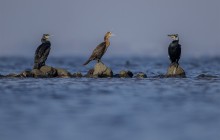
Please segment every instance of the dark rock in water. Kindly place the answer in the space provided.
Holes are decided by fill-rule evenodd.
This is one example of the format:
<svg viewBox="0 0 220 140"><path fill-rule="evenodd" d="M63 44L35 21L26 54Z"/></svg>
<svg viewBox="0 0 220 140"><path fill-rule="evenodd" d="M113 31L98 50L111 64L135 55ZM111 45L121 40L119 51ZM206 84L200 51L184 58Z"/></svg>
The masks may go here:
<svg viewBox="0 0 220 140"><path fill-rule="evenodd" d="M101 62L98 62L95 66L94 68L93 77L98 77L102 78L113 77L113 73L112 70L105 65Z"/></svg>
<svg viewBox="0 0 220 140"><path fill-rule="evenodd" d="M195 78L204 79L218 78L218 76L211 75L207 74L201 74Z"/></svg>
<svg viewBox="0 0 220 140"><path fill-rule="evenodd" d="M80 78L83 77L82 73L78 72L76 73L74 73L73 72L72 77L76 78ZM93 73L92 72L92 74L93 74ZM91 74L90 73L90 75L91 75Z"/></svg>
<svg viewBox="0 0 220 140"><path fill-rule="evenodd" d="M57 73L58 77L65 78L70 78L71 77L71 73L64 69L58 68L56 68Z"/></svg>
<svg viewBox="0 0 220 140"><path fill-rule="evenodd" d="M158 75L156 76L151 77L153 78L167 78L167 76L165 75Z"/></svg>
<svg viewBox="0 0 220 140"><path fill-rule="evenodd" d="M120 75L118 74L113 75L114 78L120 78Z"/></svg>
<svg viewBox="0 0 220 140"><path fill-rule="evenodd" d="M93 77L94 69L90 69L85 76L85 77L90 78L92 78Z"/></svg>
<svg viewBox="0 0 220 140"><path fill-rule="evenodd" d="M121 79L122 78L132 78L133 77L133 73L131 71L127 71L124 70L120 71L119 75Z"/></svg>
<svg viewBox="0 0 220 140"><path fill-rule="evenodd" d="M186 76L185 72L181 66L176 64L177 63L174 63L170 65L167 71L166 76L166 77L170 78L168 77L177 77L179 78L184 77L182 78L186 77Z"/></svg>
<svg viewBox="0 0 220 140"><path fill-rule="evenodd" d="M33 74L33 77L38 78L47 78L47 77L43 72L38 69L34 69L30 72Z"/></svg>
<svg viewBox="0 0 220 140"><path fill-rule="evenodd" d="M23 71L20 75L22 77L34 77L34 73L33 75L32 71L28 70Z"/></svg>
<svg viewBox="0 0 220 140"><path fill-rule="evenodd" d="M44 66L40 68L40 72L41 70L45 76L49 78L52 77L57 77L58 75L57 70L55 68L48 66Z"/></svg>
<svg viewBox="0 0 220 140"><path fill-rule="evenodd" d="M18 74L14 74L13 73L9 74L3 77L10 78L17 78L22 77Z"/></svg>
<svg viewBox="0 0 220 140"><path fill-rule="evenodd" d="M138 78L147 78L147 75L145 73L141 72L139 73L138 73L133 77Z"/></svg>

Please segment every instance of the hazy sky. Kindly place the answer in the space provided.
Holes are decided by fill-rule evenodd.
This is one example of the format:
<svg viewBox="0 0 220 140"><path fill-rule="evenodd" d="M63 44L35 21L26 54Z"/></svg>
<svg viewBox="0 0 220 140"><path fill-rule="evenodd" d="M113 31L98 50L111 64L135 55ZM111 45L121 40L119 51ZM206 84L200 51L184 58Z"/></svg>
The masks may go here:
<svg viewBox="0 0 220 140"><path fill-rule="evenodd" d="M196 56L207 55L216 56L220 55L220 0L0 0L0 56L10 55L29 56L33 56L35 49L41 44L40 40L43 33L49 33L54 35L51 39L52 45L51 56L61 56L65 55L72 56L81 55L88 57L92 51L103 40L104 32L111 31L118 36L111 38L111 45L106 55L110 57L119 55L128 56L167 56L167 50L170 40L166 35L170 33L178 33L180 36L180 43L182 44L183 56Z"/></svg>

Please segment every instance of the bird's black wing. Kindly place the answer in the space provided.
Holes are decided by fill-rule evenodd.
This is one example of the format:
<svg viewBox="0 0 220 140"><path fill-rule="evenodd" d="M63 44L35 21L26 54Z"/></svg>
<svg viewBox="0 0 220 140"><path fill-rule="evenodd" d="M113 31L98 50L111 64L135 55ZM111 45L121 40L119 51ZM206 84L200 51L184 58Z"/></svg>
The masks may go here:
<svg viewBox="0 0 220 140"><path fill-rule="evenodd" d="M181 55L181 46L182 45L178 44L177 51L178 59L180 59Z"/></svg>
<svg viewBox="0 0 220 140"><path fill-rule="evenodd" d="M100 58L104 55L105 51L106 43L104 42L100 44L94 49L94 50L92 54L89 59L89 60L100 59L102 59Z"/></svg>
<svg viewBox="0 0 220 140"><path fill-rule="evenodd" d="M39 63L45 61L46 61L48 54L49 56L50 48L50 44L48 43L42 43L37 49L35 53L35 62Z"/></svg>
<svg viewBox="0 0 220 140"><path fill-rule="evenodd" d="M44 63L47 59L50 52L50 48L51 49L49 46L44 52L41 58L41 62L43 62Z"/></svg>

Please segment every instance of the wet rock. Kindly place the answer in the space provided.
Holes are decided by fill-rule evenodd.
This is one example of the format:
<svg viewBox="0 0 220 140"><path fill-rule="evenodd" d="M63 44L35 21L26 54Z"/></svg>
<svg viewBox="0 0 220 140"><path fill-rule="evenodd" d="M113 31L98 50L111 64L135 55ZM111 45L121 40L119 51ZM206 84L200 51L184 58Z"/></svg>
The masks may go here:
<svg viewBox="0 0 220 140"><path fill-rule="evenodd" d="M132 78L133 77L133 73L131 71L127 71L124 70L120 71L119 75L121 79L122 78Z"/></svg>
<svg viewBox="0 0 220 140"><path fill-rule="evenodd" d="M94 69L90 69L84 77L88 78L92 78L93 77Z"/></svg>
<svg viewBox="0 0 220 140"><path fill-rule="evenodd" d="M168 78L166 77L168 76L164 75L160 74L162 75L158 75L151 77L154 78Z"/></svg>
<svg viewBox="0 0 220 140"><path fill-rule="evenodd" d="M70 78L71 77L71 73L64 69L60 68L56 68L57 73L58 77L65 78Z"/></svg>
<svg viewBox="0 0 220 140"><path fill-rule="evenodd" d="M218 78L218 76L211 75L207 74L201 74L195 78L203 79L207 79Z"/></svg>
<svg viewBox="0 0 220 140"><path fill-rule="evenodd" d="M77 73L73 73L72 76L72 77L76 78L80 78L83 77L82 73L78 72ZM91 75L91 74L90 73L90 75Z"/></svg>
<svg viewBox="0 0 220 140"><path fill-rule="evenodd" d="M118 74L113 75L114 78L120 78L120 75Z"/></svg>
<svg viewBox="0 0 220 140"><path fill-rule="evenodd" d="M23 71L20 75L22 77L34 77L34 73L33 75L32 71L28 70Z"/></svg>
<svg viewBox="0 0 220 140"><path fill-rule="evenodd" d="M53 77L57 77L58 75L57 70L55 68L48 66L44 66L40 68L40 71L43 72L44 76L49 77L47 78Z"/></svg>
<svg viewBox="0 0 220 140"><path fill-rule="evenodd" d="M176 64L177 63L174 63L170 65L167 71L166 76L166 77L170 78L168 77L176 77L181 78L182 76L182 78L186 77L186 76L185 72L181 66Z"/></svg>
<svg viewBox="0 0 220 140"><path fill-rule="evenodd" d="M44 73L38 69L34 69L30 72L33 74L33 77L38 78L46 78L48 76L44 75Z"/></svg>
<svg viewBox="0 0 220 140"><path fill-rule="evenodd" d="M113 77L113 73L112 70L105 65L101 62L98 62L95 66L94 68L93 77L98 77L102 78Z"/></svg>
<svg viewBox="0 0 220 140"><path fill-rule="evenodd" d="M147 75L145 73L141 72L139 74L138 72L135 76L135 78L147 78Z"/></svg>
<svg viewBox="0 0 220 140"><path fill-rule="evenodd" d="M12 74L9 74L3 77L10 78L17 78L22 77L18 74L10 73Z"/></svg>

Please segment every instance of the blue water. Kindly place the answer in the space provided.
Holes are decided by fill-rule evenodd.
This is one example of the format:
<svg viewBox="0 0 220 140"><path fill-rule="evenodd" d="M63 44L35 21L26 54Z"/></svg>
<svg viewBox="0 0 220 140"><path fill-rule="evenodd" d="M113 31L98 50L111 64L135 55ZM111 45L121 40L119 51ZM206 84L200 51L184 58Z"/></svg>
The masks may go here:
<svg viewBox="0 0 220 140"><path fill-rule="evenodd" d="M130 70L135 73L140 72L145 72L149 78L145 79L121 79L115 78L99 79L75 78L69 79L63 78L39 79L29 78L25 79L13 78L0 78L0 140L100 140L208 140L219 140L220 134L220 58L186 59L181 61L181 65L185 70L187 74L187 78L179 79L180 78L161 79L152 77L165 73L169 63L167 59L143 58L131 58L127 59L123 58L104 58L103 61L117 73L121 70ZM32 68L32 59L26 58L0 58L0 74L5 75L9 73L18 73L23 70ZM85 74L89 68L92 68L93 63L85 67L82 64L86 58L49 58L47 64L56 67L66 68L71 72L81 72ZM205 74L208 77L197 78L201 74ZM130 64L126 65L127 60Z"/></svg>

